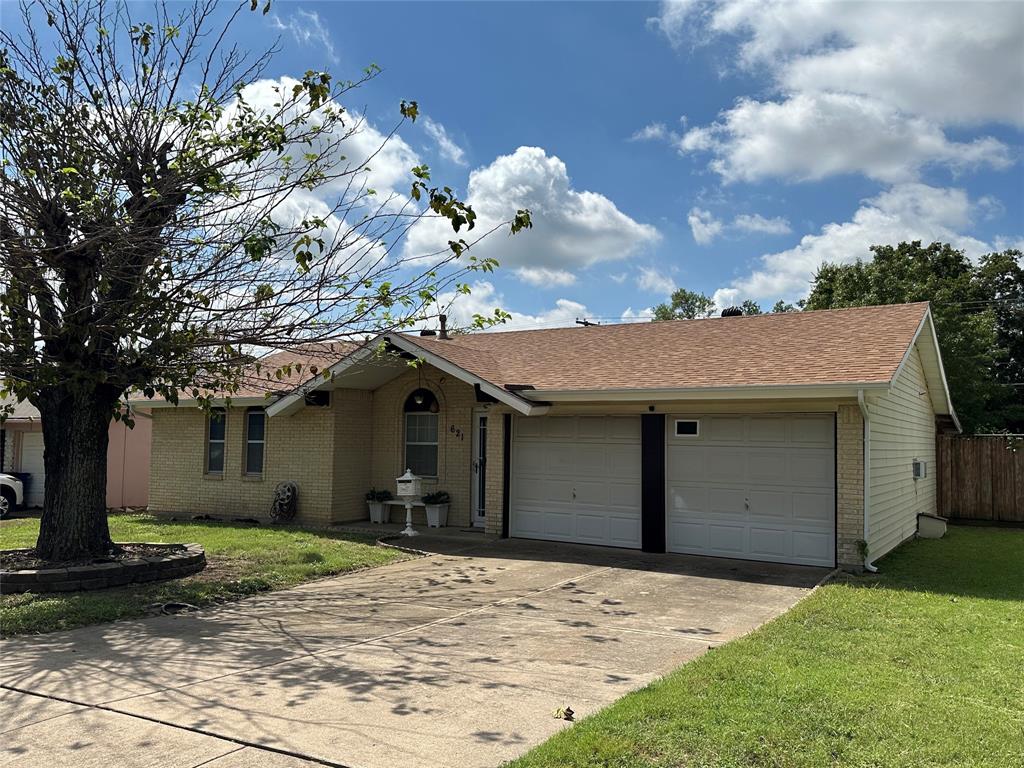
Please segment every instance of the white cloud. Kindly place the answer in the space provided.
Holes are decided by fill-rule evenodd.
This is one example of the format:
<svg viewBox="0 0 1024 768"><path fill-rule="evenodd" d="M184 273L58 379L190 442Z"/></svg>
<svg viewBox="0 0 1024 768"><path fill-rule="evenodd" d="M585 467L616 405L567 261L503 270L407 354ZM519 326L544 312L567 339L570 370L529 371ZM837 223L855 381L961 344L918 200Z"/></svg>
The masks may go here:
<svg viewBox="0 0 1024 768"><path fill-rule="evenodd" d="M780 298L794 299L806 296L815 271L824 262L851 263L857 259L870 259L870 245L917 240L927 243L938 241L948 242L975 258L991 249L987 244L959 232L970 226L974 207L965 191L957 188L940 188L917 183L910 183L896 186L862 203L849 222L827 224L818 234L804 236L796 246L783 251L762 256L758 267L751 273L718 290L714 296L717 306L733 305L745 298L773 301Z"/></svg>
<svg viewBox="0 0 1024 768"><path fill-rule="evenodd" d="M649 320L653 318L654 312L652 306L637 310L633 310L632 307L628 307L622 312L621 319L624 321Z"/></svg>
<svg viewBox="0 0 1024 768"><path fill-rule="evenodd" d="M708 126L691 129L678 144L682 152L710 152L713 158L709 166L727 182L754 182L770 177L783 177L802 181L817 180L837 174L860 173L880 181L895 182L914 180L922 167L938 163L960 171L982 165L1003 169L1012 163L1009 147L989 136L969 142L950 142L939 125L924 118L902 114L881 101L855 94L817 93L795 95L780 101L739 100L736 105L722 113L720 121Z"/></svg>
<svg viewBox="0 0 1024 768"><path fill-rule="evenodd" d="M651 267L641 267L636 278L636 283L639 288L648 292L667 295L673 292L676 287L674 280L668 275L658 269Z"/></svg>
<svg viewBox="0 0 1024 768"><path fill-rule="evenodd" d="M742 99L724 112L716 123L691 129L678 144L682 152L711 152L711 168L728 181L751 181L772 176L806 180L844 173L859 173L891 183L916 179L921 168L935 163L960 171L980 165L1004 168L1013 161L1006 146L990 136L963 143L948 138L946 128L997 123L1024 126L1024 67L1020 66L1020 47L1024 32L1024 4L1016 2L870 3L719 0L708 4L664 2L659 17L651 23L677 47L688 41L697 46L722 37L741 40L735 65L770 77L777 95L769 100Z"/></svg>
<svg viewBox="0 0 1024 768"><path fill-rule="evenodd" d="M514 274L525 283L538 287L547 287L566 286L575 283L577 277L570 271L539 267L522 267L514 270Z"/></svg>
<svg viewBox="0 0 1024 768"><path fill-rule="evenodd" d="M698 244L705 245L711 242L723 232L724 224L709 211L695 207L689 211L687 218L694 239Z"/></svg>
<svg viewBox="0 0 1024 768"><path fill-rule="evenodd" d="M508 322L494 327L495 330L515 330L567 326L574 326L576 318L582 318L588 314L587 308L584 304L564 298L557 299L553 307L534 314L521 313L506 304L504 295L489 281L477 281L471 287L471 293L467 295L451 293L444 294L438 298L442 306L448 306L448 313L458 325L471 325L474 315L493 316L494 310L498 308L511 313L512 317Z"/></svg>
<svg viewBox="0 0 1024 768"><path fill-rule="evenodd" d="M428 117L423 117L423 128L435 143L442 157L458 165L464 166L468 164L465 155L465 150L452 139L444 126Z"/></svg>
<svg viewBox="0 0 1024 768"><path fill-rule="evenodd" d="M617 284L623 284L628 277L628 272L621 272L623 273L611 274L609 276L610 279Z"/></svg>
<svg viewBox="0 0 1024 768"><path fill-rule="evenodd" d="M779 235L788 234L792 231L788 221L782 217L767 218L757 213L753 214L741 214L736 216L732 223L732 227L744 232L759 233L770 235Z"/></svg>
<svg viewBox="0 0 1024 768"><path fill-rule="evenodd" d="M542 267L563 271L575 271L597 263L623 260L635 255L660 239L660 233L652 226L638 222L619 210L610 199L601 194L572 188L565 164L538 147L520 147L513 154L500 156L489 165L470 172L466 198L478 215L475 230L458 235L470 241L511 218L517 209L526 208L531 211L534 228L513 236L504 231L495 232L472 249L475 256L496 258L505 267ZM411 258L445 248L453 233L447 221L434 218L420 222L409 233L404 248L406 257Z"/></svg>
<svg viewBox="0 0 1024 768"><path fill-rule="evenodd" d="M307 11L301 8L297 8L295 14L283 18L275 13L270 16L269 20L273 28L281 32L288 32L297 43L304 47L306 51L319 49L323 51L331 63L337 64L339 60L328 32L326 25L315 11Z"/></svg>
<svg viewBox="0 0 1024 768"><path fill-rule="evenodd" d="M649 124L638 130L630 137L630 141L664 141L678 138L674 132L669 130L664 123L657 122Z"/></svg>

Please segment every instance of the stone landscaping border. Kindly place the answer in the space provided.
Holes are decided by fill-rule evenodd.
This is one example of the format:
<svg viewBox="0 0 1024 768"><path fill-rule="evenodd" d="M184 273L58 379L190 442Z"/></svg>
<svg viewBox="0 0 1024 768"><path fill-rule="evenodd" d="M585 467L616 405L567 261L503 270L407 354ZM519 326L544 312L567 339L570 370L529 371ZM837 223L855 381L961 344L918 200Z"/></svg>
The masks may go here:
<svg viewBox="0 0 1024 768"><path fill-rule="evenodd" d="M62 592L99 589L136 583L179 578L196 573L204 569L206 564L205 551L199 543L191 543L178 550L178 545L166 545L170 549L166 555L141 557L124 560L61 568L12 570L0 570L0 594ZM152 548L161 544L144 544Z"/></svg>

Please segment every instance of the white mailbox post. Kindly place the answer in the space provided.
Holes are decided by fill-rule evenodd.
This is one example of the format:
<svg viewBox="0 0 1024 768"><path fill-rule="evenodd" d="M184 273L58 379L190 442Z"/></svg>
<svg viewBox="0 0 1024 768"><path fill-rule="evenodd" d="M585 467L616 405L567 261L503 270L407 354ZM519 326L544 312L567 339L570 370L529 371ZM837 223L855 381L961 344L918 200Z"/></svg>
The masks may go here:
<svg viewBox="0 0 1024 768"><path fill-rule="evenodd" d="M415 536L419 534L412 528L412 509L415 502L421 495L421 479L413 474L408 468L404 475L396 479L397 495L404 502L406 510L406 526L402 534L408 536Z"/></svg>

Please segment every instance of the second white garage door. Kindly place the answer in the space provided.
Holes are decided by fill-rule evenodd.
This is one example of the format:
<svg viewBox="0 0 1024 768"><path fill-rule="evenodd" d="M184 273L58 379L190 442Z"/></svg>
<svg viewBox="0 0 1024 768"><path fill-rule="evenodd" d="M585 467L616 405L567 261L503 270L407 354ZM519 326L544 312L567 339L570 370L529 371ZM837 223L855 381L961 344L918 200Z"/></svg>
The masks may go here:
<svg viewBox="0 0 1024 768"><path fill-rule="evenodd" d="M670 551L687 553L812 565L833 566L835 559L835 486L834 417L830 414L793 415L667 417L667 546Z"/></svg>
<svg viewBox="0 0 1024 768"><path fill-rule="evenodd" d="M639 548L641 544L641 475L640 418L636 416L555 416L516 419L512 446L511 535L517 537Z"/></svg>

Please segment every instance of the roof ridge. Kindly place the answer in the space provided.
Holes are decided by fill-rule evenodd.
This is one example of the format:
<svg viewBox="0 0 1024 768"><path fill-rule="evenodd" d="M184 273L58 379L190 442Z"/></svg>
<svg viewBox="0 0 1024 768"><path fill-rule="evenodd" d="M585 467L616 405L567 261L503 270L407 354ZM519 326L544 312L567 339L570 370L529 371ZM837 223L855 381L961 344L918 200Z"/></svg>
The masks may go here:
<svg viewBox="0 0 1024 768"><path fill-rule="evenodd" d="M927 300L916 302L903 302L892 304L878 304L776 313L765 313L750 315L740 315L727 317L715 316L700 318L657 321L659 325L665 326L706 321L728 320L730 321L775 318L794 318L833 313L855 312L876 309L891 309L912 307L931 304ZM646 322L628 322L604 324L561 326L546 328L506 329L495 328L453 336L444 342L455 341L464 338L488 335L512 335L539 334L557 331L568 331L600 329L611 329L638 326L645 327L654 320Z"/></svg>

